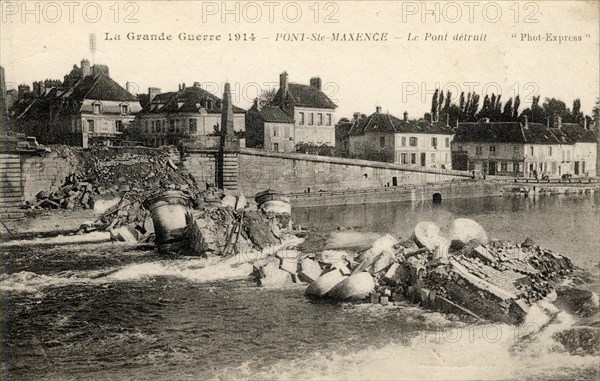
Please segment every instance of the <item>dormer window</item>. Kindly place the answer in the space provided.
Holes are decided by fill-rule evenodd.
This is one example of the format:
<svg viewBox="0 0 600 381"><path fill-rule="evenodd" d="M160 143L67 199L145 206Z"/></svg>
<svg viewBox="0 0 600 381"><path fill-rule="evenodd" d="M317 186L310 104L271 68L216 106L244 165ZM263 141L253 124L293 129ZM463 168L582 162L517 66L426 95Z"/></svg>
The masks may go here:
<svg viewBox="0 0 600 381"><path fill-rule="evenodd" d="M212 109L213 107L213 105L212 100L206 100L206 108L208 109Z"/></svg>
<svg viewBox="0 0 600 381"><path fill-rule="evenodd" d="M96 114L100 114L101 112L101 103L97 102L95 103L93 103L93 113Z"/></svg>
<svg viewBox="0 0 600 381"><path fill-rule="evenodd" d="M125 115L129 113L129 108L127 104L121 104L120 107L120 111L121 115Z"/></svg>

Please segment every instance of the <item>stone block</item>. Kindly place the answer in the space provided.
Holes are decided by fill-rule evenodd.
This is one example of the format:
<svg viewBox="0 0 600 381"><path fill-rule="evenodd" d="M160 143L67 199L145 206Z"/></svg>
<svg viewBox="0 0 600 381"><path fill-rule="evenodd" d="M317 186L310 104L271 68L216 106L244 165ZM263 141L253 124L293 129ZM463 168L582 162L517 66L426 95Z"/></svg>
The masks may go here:
<svg viewBox="0 0 600 381"><path fill-rule="evenodd" d="M304 258L300 263L300 269L298 273L298 278L304 282L311 283L315 280L321 276L322 272L320 265L316 262L308 258Z"/></svg>

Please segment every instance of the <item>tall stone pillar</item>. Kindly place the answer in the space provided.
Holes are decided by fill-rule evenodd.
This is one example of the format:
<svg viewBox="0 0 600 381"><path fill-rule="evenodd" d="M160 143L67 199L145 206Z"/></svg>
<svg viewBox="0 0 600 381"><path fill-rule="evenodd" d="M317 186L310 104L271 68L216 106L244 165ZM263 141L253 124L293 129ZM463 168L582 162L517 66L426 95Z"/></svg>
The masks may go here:
<svg viewBox="0 0 600 381"><path fill-rule="evenodd" d="M233 105L231 99L230 85L226 82L223 97L223 104L221 124L221 141L218 162L218 182L219 187L226 191L237 191L239 174L238 161L239 147L240 149L239 139L235 137L234 130L234 122Z"/></svg>

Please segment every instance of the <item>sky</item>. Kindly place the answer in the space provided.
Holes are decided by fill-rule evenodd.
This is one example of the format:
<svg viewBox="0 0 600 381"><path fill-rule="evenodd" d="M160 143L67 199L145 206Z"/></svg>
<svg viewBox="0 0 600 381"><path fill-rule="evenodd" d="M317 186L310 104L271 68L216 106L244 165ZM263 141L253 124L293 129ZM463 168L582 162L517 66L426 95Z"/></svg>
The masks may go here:
<svg viewBox="0 0 600 381"><path fill-rule="evenodd" d="M377 106L399 117L406 110L411 117L420 117L430 109L430 99L435 88L450 90L455 100L460 92L501 93L503 102L520 93L523 108L537 95L562 99L570 107L574 98L580 98L584 112L589 114L600 92L599 1L459 1L455 2L427 1L258 1L254 2L188 1L88 1L14 2L2 0L0 4L0 63L5 69L8 88L45 79L60 79L84 58L110 66L110 76L124 86L128 80L138 93L146 93L150 86L173 92L181 82L189 86L198 81L209 91L221 96L224 82L231 82L234 103L247 109L260 91L278 85L280 72L287 71L290 82L308 84L311 77L320 76L325 91L338 105L338 117L349 117L355 112L371 114ZM332 33L385 33L388 41L331 41ZM164 34L173 36L171 41L141 41L127 39L128 34ZM192 41L179 39L180 32L189 35L221 35L221 41ZM228 41L230 33L235 40L235 33L255 36L255 41ZM485 41L454 41L453 36L478 36ZM96 52L90 53L89 36L96 34ZM303 32L305 41L281 41L293 34L300 38ZM323 41L307 41L313 33L328 37Z"/></svg>

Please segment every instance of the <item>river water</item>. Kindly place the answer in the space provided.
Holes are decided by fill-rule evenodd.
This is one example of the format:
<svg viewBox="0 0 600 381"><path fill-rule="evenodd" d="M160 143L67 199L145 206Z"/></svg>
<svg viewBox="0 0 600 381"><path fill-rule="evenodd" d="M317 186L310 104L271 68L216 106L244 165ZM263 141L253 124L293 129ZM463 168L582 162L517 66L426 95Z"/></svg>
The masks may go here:
<svg viewBox="0 0 600 381"><path fill-rule="evenodd" d="M152 251L135 250L113 243L62 246L40 245L33 241L3 246L3 272L0 276L3 306L2 378L6 380L206 380L253 379L257 380L402 379L492 379L525 380L599 379L598 357L570 355L551 337L553 332L576 324L574 317L562 311L554 322L532 335L532 326L544 326L544 311L555 308L548 302L531 310L526 325L518 327L469 322L463 318L427 311L408 304L391 307L368 305L316 303L304 299L302 286L281 290L258 288L246 278L250 266L233 259L223 264L194 258L162 259ZM328 231L342 225L344 235L369 237L386 232L406 238L419 220L432 220L444 225L458 216L477 219L493 237L520 241L528 237L549 248L568 255L578 265L591 271L598 280L599 216L598 196L543 197L539 198L488 198L445 201L440 205L400 203L396 204L302 209L294 210L294 222Z"/></svg>

